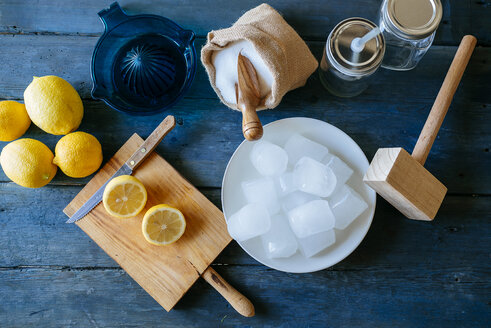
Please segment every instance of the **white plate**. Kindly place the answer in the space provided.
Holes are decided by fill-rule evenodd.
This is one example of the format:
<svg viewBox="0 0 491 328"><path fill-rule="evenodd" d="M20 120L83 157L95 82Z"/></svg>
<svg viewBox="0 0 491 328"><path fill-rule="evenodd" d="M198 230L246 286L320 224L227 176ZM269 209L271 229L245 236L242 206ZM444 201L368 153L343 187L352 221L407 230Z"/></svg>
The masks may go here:
<svg viewBox="0 0 491 328"><path fill-rule="evenodd" d="M294 255L288 258L271 259L267 257L260 238L258 237L238 243L248 254L261 263L269 267L282 271L296 273L312 272L324 269L336 264L352 253L361 242L366 234L371 224L375 209L376 199L376 192L363 183L362 178L369 165L368 160L358 145L345 133L339 129L325 122L315 119L298 117L279 120L264 126L264 134L263 139L283 147L287 140L292 134L297 133L326 146L331 153L341 158L354 170L354 174L347 183L367 201L368 209L348 227L344 230L336 230L336 243L315 256L308 258L301 255L299 251ZM247 204L241 188L241 182L260 177L248 158L254 142L243 141L232 156L227 166L222 183L222 206L226 221L234 213Z"/></svg>

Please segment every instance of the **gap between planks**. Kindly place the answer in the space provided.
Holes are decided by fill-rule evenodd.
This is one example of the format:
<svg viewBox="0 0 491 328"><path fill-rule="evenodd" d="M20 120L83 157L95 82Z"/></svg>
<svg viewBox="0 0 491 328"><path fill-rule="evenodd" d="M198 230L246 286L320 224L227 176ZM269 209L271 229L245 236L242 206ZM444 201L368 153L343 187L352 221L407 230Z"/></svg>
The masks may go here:
<svg viewBox="0 0 491 328"><path fill-rule="evenodd" d="M26 31L16 30L15 32L11 31L4 31L0 32L0 36L3 35L10 36L14 37L18 35L21 36L51 36L64 37L62 36L71 37L93 37L97 38L101 37L103 33L71 33L61 32L39 31ZM311 37L313 36L301 37L306 43L313 42L322 42L324 43L327 37L326 33L326 38L322 37ZM456 47L460 44L457 42L442 42L437 40L431 45L440 46L445 46ZM201 35L196 35L195 41L200 41L204 43L208 37ZM485 47L491 47L491 45L487 43L480 43L479 38L476 46Z"/></svg>
<svg viewBox="0 0 491 328"><path fill-rule="evenodd" d="M447 197L487 197L491 196L491 194L482 193L456 193L450 192L452 193L447 193ZM75 187L80 188L86 185L84 184L86 183L80 183L80 184L73 182L74 183L60 182L56 182L48 184L51 187ZM221 190L221 187L207 186L203 186L195 185L196 188L200 190ZM3 184L8 184L15 185L15 183L10 181L0 181L0 185Z"/></svg>
<svg viewBox="0 0 491 328"><path fill-rule="evenodd" d="M4 266L0 267L0 272L5 271L22 271L33 270L56 271L73 271L77 272L90 271L120 271L124 272L124 269L118 266L86 266L78 267L74 266L54 265L16 265L14 266ZM211 266L218 267L260 267L264 265L258 263L250 264L238 264L216 263L212 263ZM356 270L338 270L341 271L358 271Z"/></svg>
<svg viewBox="0 0 491 328"><path fill-rule="evenodd" d="M90 271L99 272L117 272L126 273L125 270L118 266L111 267L101 266L76 267L57 265L16 265L18 266L4 267L0 267L0 272L26 272L30 271L57 272L86 272ZM401 267L397 266L375 266L377 267L366 265L368 266L362 266L350 268L342 268L330 267L312 274L316 274L320 272L347 273L368 272L385 272L401 271ZM288 275L296 275L298 274L279 271L268 267L259 263L249 264L237 264L213 263L209 266L216 267L238 268L242 267L257 268L261 268L265 271L275 271ZM470 268L466 266L462 267L452 267L441 267L438 269L442 271L457 272L465 271L469 269L472 271L477 268ZM459 280L455 282L463 283L466 281ZM415 272L419 270L418 268L414 268Z"/></svg>

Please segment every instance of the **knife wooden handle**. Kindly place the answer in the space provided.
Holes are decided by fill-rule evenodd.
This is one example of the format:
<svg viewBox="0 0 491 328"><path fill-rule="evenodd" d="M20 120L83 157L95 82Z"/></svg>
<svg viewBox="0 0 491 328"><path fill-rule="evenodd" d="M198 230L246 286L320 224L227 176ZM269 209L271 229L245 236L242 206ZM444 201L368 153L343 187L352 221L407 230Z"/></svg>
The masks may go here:
<svg viewBox="0 0 491 328"><path fill-rule="evenodd" d="M213 268L209 267L202 273L202 277L214 288L224 297L237 312L246 317L251 317L255 315L255 311L254 306L248 299L229 284L213 269Z"/></svg>
<svg viewBox="0 0 491 328"><path fill-rule="evenodd" d="M156 147L167 134L174 128L176 123L174 116L168 115L150 135L144 142L133 154L127 161L126 164L133 170L137 168L145 159Z"/></svg>

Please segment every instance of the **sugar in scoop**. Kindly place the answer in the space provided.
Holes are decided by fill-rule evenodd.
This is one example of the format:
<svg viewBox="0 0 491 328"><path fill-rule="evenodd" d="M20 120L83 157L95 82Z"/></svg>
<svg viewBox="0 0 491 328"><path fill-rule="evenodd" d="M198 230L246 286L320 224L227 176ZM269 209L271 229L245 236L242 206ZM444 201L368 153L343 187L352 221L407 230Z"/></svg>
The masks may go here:
<svg viewBox="0 0 491 328"><path fill-rule="evenodd" d="M216 72L215 85L219 90L224 100L229 103L236 104L236 93L235 86L238 82L238 77L237 66L239 53L248 58L255 68L259 82L261 97L267 97L271 92L273 81L273 76L261 57L255 49L252 43L246 40L231 43L226 47L219 51L213 52L212 61Z"/></svg>
<svg viewBox="0 0 491 328"><path fill-rule="evenodd" d="M244 13L231 27L210 31L207 36L207 41L201 50L201 60L210 79L211 84L222 102L231 109L237 110L234 86L237 81L237 58L239 53L248 58L254 67L261 83L263 101L257 106L256 110L272 109L278 106L286 93L304 85L311 74L317 70L318 63L305 42L275 9L264 3Z"/></svg>

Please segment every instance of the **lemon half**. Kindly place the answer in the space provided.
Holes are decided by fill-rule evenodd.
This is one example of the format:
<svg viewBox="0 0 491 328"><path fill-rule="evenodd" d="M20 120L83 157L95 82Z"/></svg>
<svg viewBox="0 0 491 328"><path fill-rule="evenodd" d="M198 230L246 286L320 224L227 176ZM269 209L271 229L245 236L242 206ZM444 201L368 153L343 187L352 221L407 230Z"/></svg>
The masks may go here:
<svg viewBox="0 0 491 328"><path fill-rule="evenodd" d="M147 192L143 184L135 177L128 175L121 175L111 180L105 188L103 195L103 204L107 212L111 215L120 218L128 218L136 216L145 206L147 199Z"/></svg>
<svg viewBox="0 0 491 328"><path fill-rule="evenodd" d="M186 226L186 222L182 213L177 209L165 204L162 204L151 207L146 213L142 222L142 232L146 240L150 243L159 246L168 245L173 243L179 239L184 233Z"/></svg>

